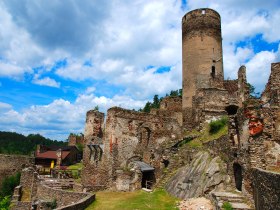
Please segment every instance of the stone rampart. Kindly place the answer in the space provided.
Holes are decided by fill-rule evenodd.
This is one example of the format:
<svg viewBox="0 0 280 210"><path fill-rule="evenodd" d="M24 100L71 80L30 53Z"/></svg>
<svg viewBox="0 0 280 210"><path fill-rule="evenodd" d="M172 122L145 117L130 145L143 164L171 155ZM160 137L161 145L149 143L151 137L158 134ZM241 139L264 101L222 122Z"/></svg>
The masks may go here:
<svg viewBox="0 0 280 210"><path fill-rule="evenodd" d="M56 200L58 208L56 209L84 209L95 199L95 195L86 193L71 192L62 190L54 189L44 185L38 185L37 192L37 197L42 200L44 200L51 201Z"/></svg>
<svg viewBox="0 0 280 210"><path fill-rule="evenodd" d="M21 172L22 169L26 167L30 166L34 164L34 158L32 157L20 155L8 155L0 154L0 183L2 182L5 177L13 175L18 172Z"/></svg>
<svg viewBox="0 0 280 210"><path fill-rule="evenodd" d="M275 210L280 209L280 173L278 173L267 171L257 168L253 168L252 172L253 192L255 203L256 210Z"/></svg>

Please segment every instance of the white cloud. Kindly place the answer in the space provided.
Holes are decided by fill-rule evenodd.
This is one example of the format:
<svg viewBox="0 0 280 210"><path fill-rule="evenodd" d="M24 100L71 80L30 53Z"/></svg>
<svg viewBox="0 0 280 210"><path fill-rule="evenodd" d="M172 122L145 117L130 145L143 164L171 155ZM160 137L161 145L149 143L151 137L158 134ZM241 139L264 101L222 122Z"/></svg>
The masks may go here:
<svg viewBox="0 0 280 210"><path fill-rule="evenodd" d="M11 105L6 103L0 102L0 112L4 110L7 110L12 108L12 106Z"/></svg>
<svg viewBox="0 0 280 210"><path fill-rule="evenodd" d="M47 86L59 88L60 87L60 83L55 81L55 80L48 77L40 78L40 75L36 74L35 74L33 79L32 82L32 83L44 86Z"/></svg>
<svg viewBox="0 0 280 210"><path fill-rule="evenodd" d="M75 133L83 132L86 112L98 105L101 111L105 112L109 108L113 106L118 106L129 109L142 107L145 103L144 101L134 100L126 96L119 96L117 95L112 98L107 98L103 96L99 97L92 94L79 95L74 104L62 99L58 99L47 105L42 106L34 105L20 112L16 111L8 104L2 103L0 101L0 109L1 117L0 119L1 129L13 131L14 129L18 132L26 134L31 133L39 133L50 138L59 138L62 140L66 139L70 132L77 132Z"/></svg>
<svg viewBox="0 0 280 210"><path fill-rule="evenodd" d="M276 53L271 52L267 51L263 51L261 52L256 54L246 65L247 69L248 81L249 82L257 87L257 91L261 91L264 89L263 84L267 83L271 68L271 63L275 62L276 60Z"/></svg>

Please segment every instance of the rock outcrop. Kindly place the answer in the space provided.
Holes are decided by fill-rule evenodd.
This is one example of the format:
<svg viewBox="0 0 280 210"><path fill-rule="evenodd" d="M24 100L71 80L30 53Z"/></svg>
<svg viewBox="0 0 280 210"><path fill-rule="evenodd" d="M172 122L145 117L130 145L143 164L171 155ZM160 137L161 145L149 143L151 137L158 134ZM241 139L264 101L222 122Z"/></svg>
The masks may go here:
<svg viewBox="0 0 280 210"><path fill-rule="evenodd" d="M215 190L220 190L224 188L225 184L229 182L229 177L226 173L226 165L219 156L212 158L208 152L204 151L197 153L194 157L192 162L190 164L183 167L179 169L177 173L169 180L166 186L167 191L171 194L179 198L184 199L203 196Z"/></svg>

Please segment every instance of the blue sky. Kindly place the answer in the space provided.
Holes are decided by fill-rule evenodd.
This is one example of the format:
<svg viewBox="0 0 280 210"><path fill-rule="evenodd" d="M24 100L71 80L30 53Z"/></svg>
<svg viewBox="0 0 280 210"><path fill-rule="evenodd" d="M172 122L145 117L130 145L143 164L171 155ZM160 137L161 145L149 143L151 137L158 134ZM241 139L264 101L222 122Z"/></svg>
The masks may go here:
<svg viewBox="0 0 280 210"><path fill-rule="evenodd" d="M83 132L86 111L98 105L101 111L105 111L112 106L119 106L131 109L137 109L141 107L156 94L163 96L172 90L181 88L182 75L181 40L181 19L184 14L192 9L209 7L218 11L222 19L222 28L225 78L235 79L240 65L247 65L247 80L256 87L257 91L261 91L266 83L270 72L270 63L280 61L279 43L280 39L280 0L272 0L268 1L258 0L247 1L241 0L181 0L145 0L130 1L126 0L109 1L85 0L82 4L77 0L52 0L48 1L40 0L1 0L0 6L0 130L13 131L25 134L38 133L53 139L65 140L70 132L78 133Z"/></svg>

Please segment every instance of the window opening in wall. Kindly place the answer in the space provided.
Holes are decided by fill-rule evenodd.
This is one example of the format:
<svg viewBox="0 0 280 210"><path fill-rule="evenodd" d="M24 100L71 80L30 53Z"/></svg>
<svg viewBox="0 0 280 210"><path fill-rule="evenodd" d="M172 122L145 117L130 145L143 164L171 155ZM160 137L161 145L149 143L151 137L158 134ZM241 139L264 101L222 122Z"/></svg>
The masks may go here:
<svg viewBox="0 0 280 210"><path fill-rule="evenodd" d="M211 70L211 74L212 78L215 78L215 66L213 65Z"/></svg>
<svg viewBox="0 0 280 210"><path fill-rule="evenodd" d="M204 15L206 11L204 10L202 10L202 14Z"/></svg>

